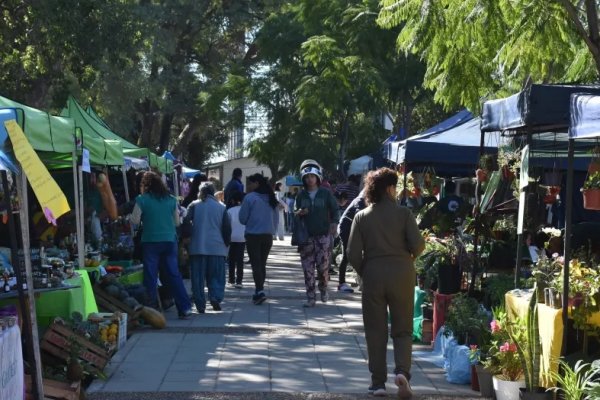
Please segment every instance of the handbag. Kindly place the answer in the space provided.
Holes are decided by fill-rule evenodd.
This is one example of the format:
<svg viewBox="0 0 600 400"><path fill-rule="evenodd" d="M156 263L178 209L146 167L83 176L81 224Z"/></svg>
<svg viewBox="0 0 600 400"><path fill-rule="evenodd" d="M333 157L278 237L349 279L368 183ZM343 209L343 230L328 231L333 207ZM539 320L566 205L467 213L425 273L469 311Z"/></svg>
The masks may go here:
<svg viewBox="0 0 600 400"><path fill-rule="evenodd" d="M192 206L189 207L187 214L184 219L181 225L179 230L180 236L182 239L186 239L191 238L193 231L194 208L193 204Z"/></svg>
<svg viewBox="0 0 600 400"><path fill-rule="evenodd" d="M291 241L292 246L299 246L303 245L307 243L309 238L309 234L303 217L295 217L294 227L293 229Z"/></svg>

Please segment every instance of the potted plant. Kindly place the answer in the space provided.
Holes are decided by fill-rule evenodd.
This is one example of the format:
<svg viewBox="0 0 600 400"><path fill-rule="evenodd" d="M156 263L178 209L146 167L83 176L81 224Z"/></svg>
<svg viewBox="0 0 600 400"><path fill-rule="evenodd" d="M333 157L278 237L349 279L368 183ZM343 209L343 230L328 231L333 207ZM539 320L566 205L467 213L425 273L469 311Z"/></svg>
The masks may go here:
<svg viewBox="0 0 600 400"><path fill-rule="evenodd" d="M487 314L475 299L470 297L463 293L454 296L448 310L445 321L445 329L444 334L449 337L450 333L456 340L458 344L475 344L479 341L486 329L488 318Z"/></svg>
<svg viewBox="0 0 600 400"><path fill-rule="evenodd" d="M525 380L525 388L521 389L520 400L551 400L552 397L539 386L540 371L541 341L539 333L537 297L536 293L539 288L535 288L530 300L528 312L526 317L517 319L515 323L509 324L508 332L511 339L516 345L521 362Z"/></svg>
<svg viewBox="0 0 600 400"><path fill-rule="evenodd" d="M561 272L564 259L557 254L559 253L555 253L550 257L546 256L545 252L542 252L538 260L534 265L532 269L532 275L535 279L537 299L539 303L545 303L550 306L552 305L552 301L546 297L550 296L554 297L554 294L548 294L548 289L550 289L554 280Z"/></svg>
<svg viewBox="0 0 600 400"><path fill-rule="evenodd" d="M583 204L585 209L596 210L600 210L600 171L598 171L588 175L581 190L583 197Z"/></svg>
<svg viewBox="0 0 600 400"><path fill-rule="evenodd" d="M583 360L578 360L573 368L562 359L559 362L559 369L560 373L553 371L550 373L552 378L557 382L557 386L550 388L549 390L560 394L563 400L594 400L600 398L600 384L597 383L600 376L600 369L597 365L584 363Z"/></svg>

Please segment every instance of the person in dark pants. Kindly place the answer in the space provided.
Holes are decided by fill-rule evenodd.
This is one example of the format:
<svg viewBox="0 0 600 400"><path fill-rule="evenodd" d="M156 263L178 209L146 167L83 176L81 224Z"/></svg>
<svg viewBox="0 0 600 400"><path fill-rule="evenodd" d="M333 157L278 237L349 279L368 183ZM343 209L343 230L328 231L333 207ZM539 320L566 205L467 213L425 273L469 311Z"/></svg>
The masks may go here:
<svg viewBox="0 0 600 400"><path fill-rule="evenodd" d="M399 398L409 398L413 395L409 383L410 377L414 304L413 300L416 277L414 259L424 251L425 242L417 226L416 220L409 209L398 205L396 198L397 173L388 168L383 168L369 173L366 179L365 194L369 206L356 214L351 229L348 246L348 260L362 278L363 285L362 296L363 318L368 355L368 362L372 383L368 390L375 396L386 396L387 365L386 358L388 335L388 307L391 323L391 335L393 342L395 367L394 371Z"/></svg>
<svg viewBox="0 0 600 400"><path fill-rule="evenodd" d="M345 209L340 219L340 223L338 226L338 232L340 239L342 242L342 259L339 266L339 278L338 291L348 293L352 293L355 291L347 284L345 279L348 261L347 254L347 250L351 227L355 216L358 212L366 207L366 201L364 195L364 191L361 191L358 195Z"/></svg>
<svg viewBox="0 0 600 400"><path fill-rule="evenodd" d="M245 247L245 227L239 220L240 205L243 199L242 193L237 192L233 194L231 201L235 205L227 210L229 215L232 227L231 242L229 248L228 258L229 272L229 278L228 280L230 285L235 285L235 288L241 289L243 286L243 273L244 263L243 263Z"/></svg>
<svg viewBox="0 0 600 400"><path fill-rule="evenodd" d="M278 222L278 212L277 208L278 202L275 195L266 178L259 174L254 174L248 178L248 188L249 192L243 200L239 214L239 222L245 225L245 236L248 255L250 259L255 287L255 292L252 298L254 304L258 305L263 303L266 299L266 295L264 291L264 283L266 279L266 266L267 260L273 241L273 236L276 230Z"/></svg>
<svg viewBox="0 0 600 400"><path fill-rule="evenodd" d="M157 292L157 284L159 265L165 273L166 283L173 294L180 318L186 318L190 316L192 306L181 276L178 266L177 240L176 227L180 222L176 198L170 195L166 186L162 181L159 175L153 172L145 172L141 182L141 190L142 194L138 196L130 220L135 224L142 222L143 226L141 241L143 249L144 275L143 282L153 306L158 305ZM161 258L164 258L164 268L160 263Z"/></svg>

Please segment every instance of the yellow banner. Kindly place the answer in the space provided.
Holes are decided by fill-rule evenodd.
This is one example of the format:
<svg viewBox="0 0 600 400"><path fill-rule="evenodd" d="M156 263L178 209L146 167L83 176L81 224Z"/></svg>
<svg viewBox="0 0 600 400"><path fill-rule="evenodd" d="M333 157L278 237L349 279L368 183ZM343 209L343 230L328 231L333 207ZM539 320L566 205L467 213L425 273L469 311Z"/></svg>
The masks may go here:
<svg viewBox="0 0 600 400"><path fill-rule="evenodd" d="M21 166L41 206L45 216L49 223L56 225L56 219L71 210L70 209L67 199L62 191L50 174L34 150L20 127L15 120L7 120L4 124L11 140L15 155Z"/></svg>

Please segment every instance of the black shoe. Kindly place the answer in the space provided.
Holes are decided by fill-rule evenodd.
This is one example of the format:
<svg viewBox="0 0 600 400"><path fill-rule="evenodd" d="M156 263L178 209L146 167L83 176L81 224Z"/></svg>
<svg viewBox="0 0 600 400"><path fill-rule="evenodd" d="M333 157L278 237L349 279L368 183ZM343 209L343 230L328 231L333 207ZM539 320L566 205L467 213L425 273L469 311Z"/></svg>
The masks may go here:
<svg viewBox="0 0 600 400"><path fill-rule="evenodd" d="M265 293L261 291L261 292L253 296L253 301L255 305L259 305L263 303L266 299L266 297Z"/></svg>
<svg viewBox="0 0 600 400"><path fill-rule="evenodd" d="M212 305L214 311L221 311L221 307L219 303L215 301L211 301L211 305Z"/></svg>

